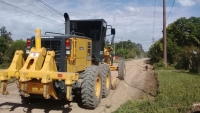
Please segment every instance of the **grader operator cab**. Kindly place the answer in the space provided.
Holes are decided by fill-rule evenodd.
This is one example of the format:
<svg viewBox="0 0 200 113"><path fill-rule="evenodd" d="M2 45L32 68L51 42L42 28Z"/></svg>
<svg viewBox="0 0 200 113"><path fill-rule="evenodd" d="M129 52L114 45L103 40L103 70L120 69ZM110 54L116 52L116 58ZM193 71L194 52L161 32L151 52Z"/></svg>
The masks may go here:
<svg viewBox="0 0 200 113"><path fill-rule="evenodd" d="M113 61L111 52L113 47L105 48L105 43L106 33L108 29L108 26L105 20L101 19L91 20L70 20L68 14L66 13L64 14L65 20L65 34L56 33L50 32L45 32L45 35L41 35L41 30L36 28L36 35L31 38L32 39L27 39L27 45L26 52L28 56L24 62L23 55L23 50L17 50L14 55L13 59L9 68L0 72L1 88L1 93L5 95L9 94L6 89L7 85L9 79L15 78L21 95L22 103L28 103L37 98L51 99L60 100L65 100L69 102L73 101L74 96L75 92L81 95L82 103L85 108L89 108L94 109L100 104L102 97L108 97L111 87L111 70L119 70L119 78L123 79L125 72L125 66L124 61L120 62L118 66L114 66L110 61ZM112 39L114 41L115 29L111 28L111 35L113 35ZM80 89L80 92L78 93L77 89Z"/></svg>

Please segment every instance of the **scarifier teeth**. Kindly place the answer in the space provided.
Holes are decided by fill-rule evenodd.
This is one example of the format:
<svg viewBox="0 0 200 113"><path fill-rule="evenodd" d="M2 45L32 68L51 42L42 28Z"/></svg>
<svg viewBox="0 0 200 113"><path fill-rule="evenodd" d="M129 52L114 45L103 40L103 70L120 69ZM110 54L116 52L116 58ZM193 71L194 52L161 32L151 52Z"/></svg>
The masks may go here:
<svg viewBox="0 0 200 113"><path fill-rule="evenodd" d="M5 81L1 81L1 91L3 95L8 95L9 94L7 90L6 92L7 82L7 80L3 80Z"/></svg>

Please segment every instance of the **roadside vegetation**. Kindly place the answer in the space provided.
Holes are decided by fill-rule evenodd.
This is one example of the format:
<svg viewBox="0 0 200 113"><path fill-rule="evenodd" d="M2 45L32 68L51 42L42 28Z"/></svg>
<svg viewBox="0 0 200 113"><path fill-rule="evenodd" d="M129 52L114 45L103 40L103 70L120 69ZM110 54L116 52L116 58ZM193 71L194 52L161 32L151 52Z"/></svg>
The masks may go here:
<svg viewBox="0 0 200 113"><path fill-rule="evenodd" d="M125 41L121 41L116 43L116 41L113 48L113 54L115 51L115 56L122 57L126 59L142 58L143 57L147 56L147 54L145 53L141 44L133 42L130 41L132 40L129 40ZM106 47L110 46L110 42L107 40L106 39L105 45Z"/></svg>
<svg viewBox="0 0 200 113"><path fill-rule="evenodd" d="M177 69L189 70L190 72L194 72L199 73L200 71L200 17L193 17L187 18L183 17L178 19L174 22L168 25L167 30L167 55L168 65ZM163 67L163 60L162 62L163 56L163 38L161 38L161 39L155 42L150 48L148 52L148 57L150 57L155 67Z"/></svg>
<svg viewBox="0 0 200 113"><path fill-rule="evenodd" d="M200 86L199 82L200 80L200 76L196 74L193 74L186 72L174 70L157 70L156 72L156 76L158 80L159 86L158 90L157 91L157 95L155 101L151 100L147 95L143 101L133 100L129 100L113 113L186 113L194 109L192 108L194 107L191 106L197 102L200 102L200 89L199 91Z"/></svg>
<svg viewBox="0 0 200 113"><path fill-rule="evenodd" d="M11 37L11 32L7 32L6 27L2 27L1 29L0 27L0 34L1 32L0 39L0 69L4 69L8 67L9 67L10 63L12 60L14 54L16 50L24 50L25 53L26 42L21 39L19 40L13 41L13 39Z"/></svg>
<svg viewBox="0 0 200 113"><path fill-rule="evenodd" d="M150 48L148 52L148 57L151 58L151 61L154 67L159 86L157 90L157 95L154 100L151 99L146 95L144 100L130 100L125 103L119 108L112 113L186 113L194 111L193 105L196 103L200 103L200 83L199 85L200 77L200 21L200 17L193 17L187 18L183 17L178 19L167 27L167 53L168 67L164 68L163 57L163 42L162 38L155 42Z"/></svg>

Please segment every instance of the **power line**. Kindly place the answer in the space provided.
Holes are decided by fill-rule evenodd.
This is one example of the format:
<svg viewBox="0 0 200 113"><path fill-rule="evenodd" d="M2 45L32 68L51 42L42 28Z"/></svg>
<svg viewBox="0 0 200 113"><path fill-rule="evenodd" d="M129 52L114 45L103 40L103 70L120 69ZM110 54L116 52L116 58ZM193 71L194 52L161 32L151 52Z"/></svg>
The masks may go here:
<svg viewBox="0 0 200 113"><path fill-rule="evenodd" d="M41 3L41 4L45 6L45 8L52 13L54 13L51 11L55 11L53 12L59 15L59 16L63 16L63 14L57 10L52 7L41 0L36 0L36 1ZM51 10L49 10L49 9L50 9ZM63 18L62 17L62 19L63 19Z"/></svg>
<svg viewBox="0 0 200 113"><path fill-rule="evenodd" d="M156 10L156 0L154 2L154 14L153 21L153 25L152 38L152 42L154 43L155 42L154 35L155 22L155 18Z"/></svg>
<svg viewBox="0 0 200 113"><path fill-rule="evenodd" d="M168 21L168 17L169 17L173 7L175 3L175 0L174 1L171 8L167 18Z"/></svg>
<svg viewBox="0 0 200 113"><path fill-rule="evenodd" d="M17 15L5 16L0 16L0 18L6 18L10 17L21 16L25 14L24 13Z"/></svg>
<svg viewBox="0 0 200 113"><path fill-rule="evenodd" d="M49 5L45 3L41 0L37 0L46 6L47 7L51 9L56 12L62 16L64 15L61 13L60 12Z"/></svg>
<svg viewBox="0 0 200 113"><path fill-rule="evenodd" d="M23 0L22 1L27 4L40 10L41 11L46 13L47 11L44 10L35 6L35 5L29 3ZM52 13L55 17L57 15L55 15ZM60 19L59 17L58 19ZM49 12L48 11L48 13L49 13ZM61 20L62 20L62 19L61 18Z"/></svg>
<svg viewBox="0 0 200 113"><path fill-rule="evenodd" d="M48 18L40 15L38 14L36 14L34 13L21 8L11 4L3 1L1 0L0 0L0 4L1 3L7 6L11 7L15 9L17 9L26 13L35 15L36 16L47 20L59 23L61 23L54 20Z"/></svg>

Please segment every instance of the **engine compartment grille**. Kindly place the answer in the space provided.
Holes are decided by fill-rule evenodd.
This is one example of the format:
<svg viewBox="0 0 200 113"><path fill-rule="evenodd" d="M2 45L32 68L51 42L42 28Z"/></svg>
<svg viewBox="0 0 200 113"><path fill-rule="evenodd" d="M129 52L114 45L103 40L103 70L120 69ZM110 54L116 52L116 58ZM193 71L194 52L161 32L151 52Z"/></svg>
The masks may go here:
<svg viewBox="0 0 200 113"><path fill-rule="evenodd" d="M41 42L41 46L45 48L46 48L47 51L51 51L51 50L55 51L55 59L57 67L57 70L59 70L60 58L60 50L61 46L59 45L61 45L61 41L59 40L42 40ZM35 45L35 39L33 42L33 45Z"/></svg>

